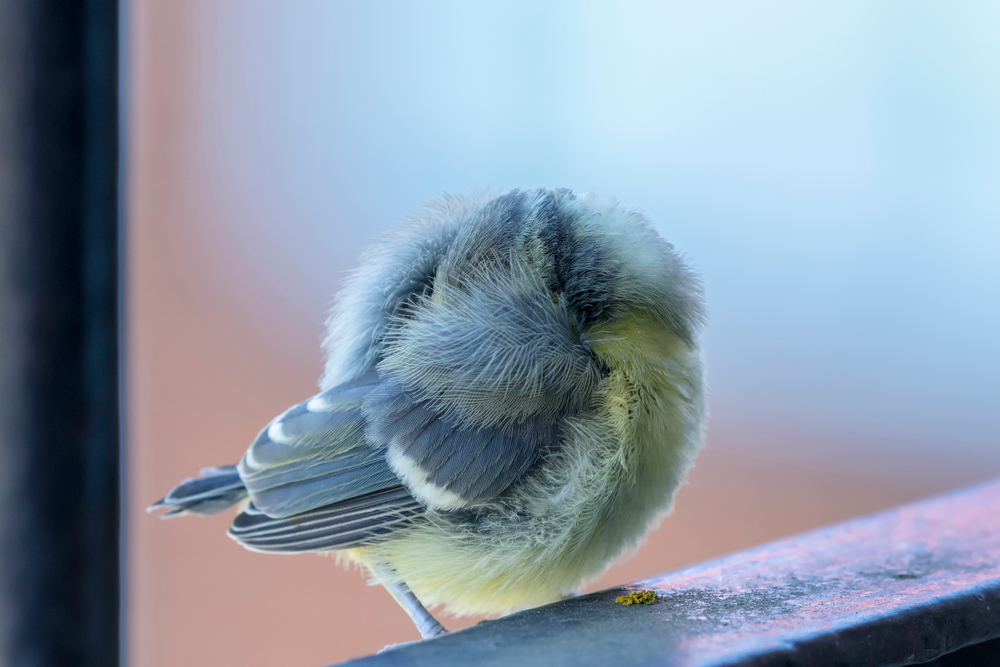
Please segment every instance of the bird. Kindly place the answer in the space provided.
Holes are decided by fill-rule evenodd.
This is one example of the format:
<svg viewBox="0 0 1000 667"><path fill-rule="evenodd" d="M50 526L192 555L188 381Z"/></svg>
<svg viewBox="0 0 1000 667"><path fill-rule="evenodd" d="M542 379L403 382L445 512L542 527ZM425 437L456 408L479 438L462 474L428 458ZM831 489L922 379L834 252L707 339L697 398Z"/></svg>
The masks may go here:
<svg viewBox="0 0 1000 667"><path fill-rule="evenodd" d="M701 337L706 315L701 278L640 212L599 194L562 189L540 189L442 198L424 206L366 251L336 297L322 342L326 357L318 393L274 418L258 435L237 465L204 468L198 476L184 480L148 510L167 509L165 517L213 514L239 506L227 535L249 550L265 553L325 553L365 567L410 616L424 640L448 633L427 608L441 607L452 615L498 615L568 597L624 554L634 552L671 508L705 440L706 395Z"/></svg>

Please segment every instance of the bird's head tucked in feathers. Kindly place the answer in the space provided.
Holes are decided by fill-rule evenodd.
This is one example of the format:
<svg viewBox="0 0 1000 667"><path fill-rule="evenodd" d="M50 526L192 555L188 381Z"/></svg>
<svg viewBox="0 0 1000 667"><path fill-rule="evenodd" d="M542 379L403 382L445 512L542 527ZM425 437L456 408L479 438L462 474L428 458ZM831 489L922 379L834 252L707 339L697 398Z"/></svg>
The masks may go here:
<svg viewBox="0 0 1000 667"><path fill-rule="evenodd" d="M430 207L367 254L331 317L326 347L329 358L322 386L331 387L343 379L371 369L410 388L411 393L446 415L477 426L504 425L542 416L555 416L586 407L608 366L646 351L633 349L638 343L662 344L667 338L646 336L648 329L667 329L675 340L691 344L703 321L700 283L642 216L610 200L563 190L514 191L489 199L447 199ZM367 320L364 338L345 336L356 318Z"/></svg>

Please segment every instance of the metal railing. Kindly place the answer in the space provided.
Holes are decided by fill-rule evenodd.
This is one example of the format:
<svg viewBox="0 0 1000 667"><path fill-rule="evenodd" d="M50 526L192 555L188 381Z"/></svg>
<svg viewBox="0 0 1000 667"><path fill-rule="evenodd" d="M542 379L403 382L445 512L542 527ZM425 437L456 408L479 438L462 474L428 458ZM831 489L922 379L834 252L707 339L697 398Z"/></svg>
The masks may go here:
<svg viewBox="0 0 1000 667"><path fill-rule="evenodd" d="M938 666L1000 665L1000 481L792 537L617 589L606 590L519 613L448 635L348 663L360 667L387 665L517 665L666 665L690 667L827 665L878 666L919 664L934 660ZM627 606L614 601L626 592L645 589L657 593L657 603Z"/></svg>

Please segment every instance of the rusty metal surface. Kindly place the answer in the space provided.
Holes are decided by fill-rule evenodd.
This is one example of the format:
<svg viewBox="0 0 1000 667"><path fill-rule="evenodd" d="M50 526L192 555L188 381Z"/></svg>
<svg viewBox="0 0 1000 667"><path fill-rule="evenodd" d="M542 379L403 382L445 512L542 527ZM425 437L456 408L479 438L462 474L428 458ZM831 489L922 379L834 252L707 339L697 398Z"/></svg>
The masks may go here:
<svg viewBox="0 0 1000 667"><path fill-rule="evenodd" d="M1000 636L1000 480L988 484L803 534L647 580L526 611L447 636L348 663L356 666L409 665L672 665L688 667L826 665L878 666L917 664ZM660 593L661 601L651 606L626 606L613 603L623 591L650 588Z"/></svg>

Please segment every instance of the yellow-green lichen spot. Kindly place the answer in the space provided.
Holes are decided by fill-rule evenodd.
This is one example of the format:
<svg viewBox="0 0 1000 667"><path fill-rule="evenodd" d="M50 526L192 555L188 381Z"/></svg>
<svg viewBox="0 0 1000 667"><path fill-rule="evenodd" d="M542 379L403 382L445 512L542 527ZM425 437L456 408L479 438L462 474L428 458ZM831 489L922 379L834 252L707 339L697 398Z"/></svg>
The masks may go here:
<svg viewBox="0 0 1000 667"><path fill-rule="evenodd" d="M635 605L639 604L650 605L658 602L658 595L652 590L631 591L629 594L617 597L615 603L626 605Z"/></svg>

